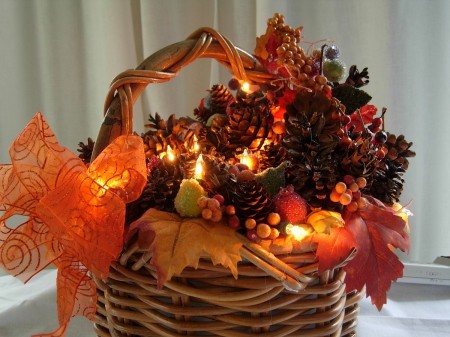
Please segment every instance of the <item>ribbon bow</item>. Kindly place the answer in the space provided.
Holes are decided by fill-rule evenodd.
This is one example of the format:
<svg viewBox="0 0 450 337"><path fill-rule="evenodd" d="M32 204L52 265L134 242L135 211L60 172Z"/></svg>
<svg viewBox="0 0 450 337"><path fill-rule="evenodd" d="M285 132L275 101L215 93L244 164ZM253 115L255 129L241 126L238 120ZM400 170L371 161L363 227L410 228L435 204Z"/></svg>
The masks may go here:
<svg viewBox="0 0 450 337"><path fill-rule="evenodd" d="M125 203L132 202L139 197L147 181L145 159L142 140L139 136L120 136L104 150L87 169L78 156L60 145L41 113L37 113L9 148L11 164L0 165L0 212L4 212L0 219L0 267L25 283L51 263L58 267L57 282L57 302L60 327L52 333L34 336L64 336L70 317L82 315L92 320L95 314L97 297L95 283L88 275L88 270L103 280L107 277L111 262L117 259L122 250L125 216ZM27 220L15 228L8 226L7 221L17 214Z"/></svg>

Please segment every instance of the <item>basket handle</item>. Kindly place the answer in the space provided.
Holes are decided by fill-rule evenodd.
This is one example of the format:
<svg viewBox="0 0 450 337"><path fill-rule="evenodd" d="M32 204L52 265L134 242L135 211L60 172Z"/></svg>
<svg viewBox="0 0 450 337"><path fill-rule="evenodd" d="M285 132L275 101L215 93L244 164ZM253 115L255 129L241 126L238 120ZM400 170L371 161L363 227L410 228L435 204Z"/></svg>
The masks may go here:
<svg viewBox="0 0 450 337"><path fill-rule="evenodd" d="M128 70L120 74L113 79L105 101L104 112L104 118L96 140L92 155L92 161L99 155L104 148L120 135L133 133L133 105L146 86L151 83L161 83L166 82L177 76L182 68L199 58L214 58L221 64L230 69L239 80L249 81L253 83L270 85L275 76L266 72L260 62L252 55L239 48L235 47L228 39L212 28L203 27L194 32L185 40L168 46L151 55L146 59L134 70Z"/></svg>

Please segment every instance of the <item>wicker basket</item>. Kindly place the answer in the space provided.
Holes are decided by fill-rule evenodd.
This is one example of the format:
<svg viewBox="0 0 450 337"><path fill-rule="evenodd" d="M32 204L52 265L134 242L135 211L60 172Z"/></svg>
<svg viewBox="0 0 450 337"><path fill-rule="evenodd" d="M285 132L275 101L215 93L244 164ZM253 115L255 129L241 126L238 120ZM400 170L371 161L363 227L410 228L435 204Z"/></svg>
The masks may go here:
<svg viewBox="0 0 450 337"><path fill-rule="evenodd" d="M186 268L183 273L166 282L162 290L157 290L156 271L148 262L153 252L140 250L136 243L129 242L118 261L112 264L108 278L104 281L94 277L97 284L99 297L95 319L95 330L98 336L175 336L184 335L241 337L256 334L263 336L354 336L359 309L358 302L364 295L364 291L346 294L344 280L345 272L340 268L354 256L354 252L340 265L318 276L315 252L316 246L309 242L296 246L292 252L275 254L248 240L240 234L236 234L243 243L240 251L243 261L238 266L238 280L234 278L229 269L211 263L207 256L202 258L197 269ZM274 77L270 74L265 73L260 63L251 55L235 47L229 40L210 28L201 28L192 34L184 41L169 46L148 57L137 69L120 74L113 82L105 104L105 120L101 127L94 151L93 158L118 135L131 133L134 102L147 84L165 82L176 76L181 68L198 58L213 58L232 70L236 77L267 86Z"/></svg>

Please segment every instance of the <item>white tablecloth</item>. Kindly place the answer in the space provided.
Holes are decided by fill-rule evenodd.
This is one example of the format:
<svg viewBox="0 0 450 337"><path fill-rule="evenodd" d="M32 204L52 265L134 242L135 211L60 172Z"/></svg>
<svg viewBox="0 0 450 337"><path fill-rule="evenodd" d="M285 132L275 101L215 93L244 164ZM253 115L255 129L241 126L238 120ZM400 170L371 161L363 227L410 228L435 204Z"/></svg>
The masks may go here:
<svg viewBox="0 0 450 337"><path fill-rule="evenodd" d="M361 310L358 320L357 336L366 337L450 337L450 286L426 285L416 284L398 283L393 285L388 295L388 304L384 306L380 313L370 303L370 299L365 298L360 302ZM58 326L56 312L56 293L55 286L56 270L45 270L33 278L30 282L25 285L11 276L0 276L0 337L27 337L33 334L54 331ZM75 317L71 322L66 337L93 337L92 322L82 317Z"/></svg>

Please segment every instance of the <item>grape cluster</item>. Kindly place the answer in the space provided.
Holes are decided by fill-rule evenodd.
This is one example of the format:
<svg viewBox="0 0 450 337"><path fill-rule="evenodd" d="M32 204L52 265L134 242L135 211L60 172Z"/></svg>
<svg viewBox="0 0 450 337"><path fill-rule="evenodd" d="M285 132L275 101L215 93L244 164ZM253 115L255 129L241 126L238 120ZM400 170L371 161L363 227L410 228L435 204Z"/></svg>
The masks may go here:
<svg viewBox="0 0 450 337"><path fill-rule="evenodd" d="M348 211L353 212L363 208L367 205L367 201L361 194L361 189L365 188L367 184L365 177L360 177L356 178L351 175L345 175L343 178L344 181L338 182L334 187L330 195L330 200L334 202L340 202Z"/></svg>

